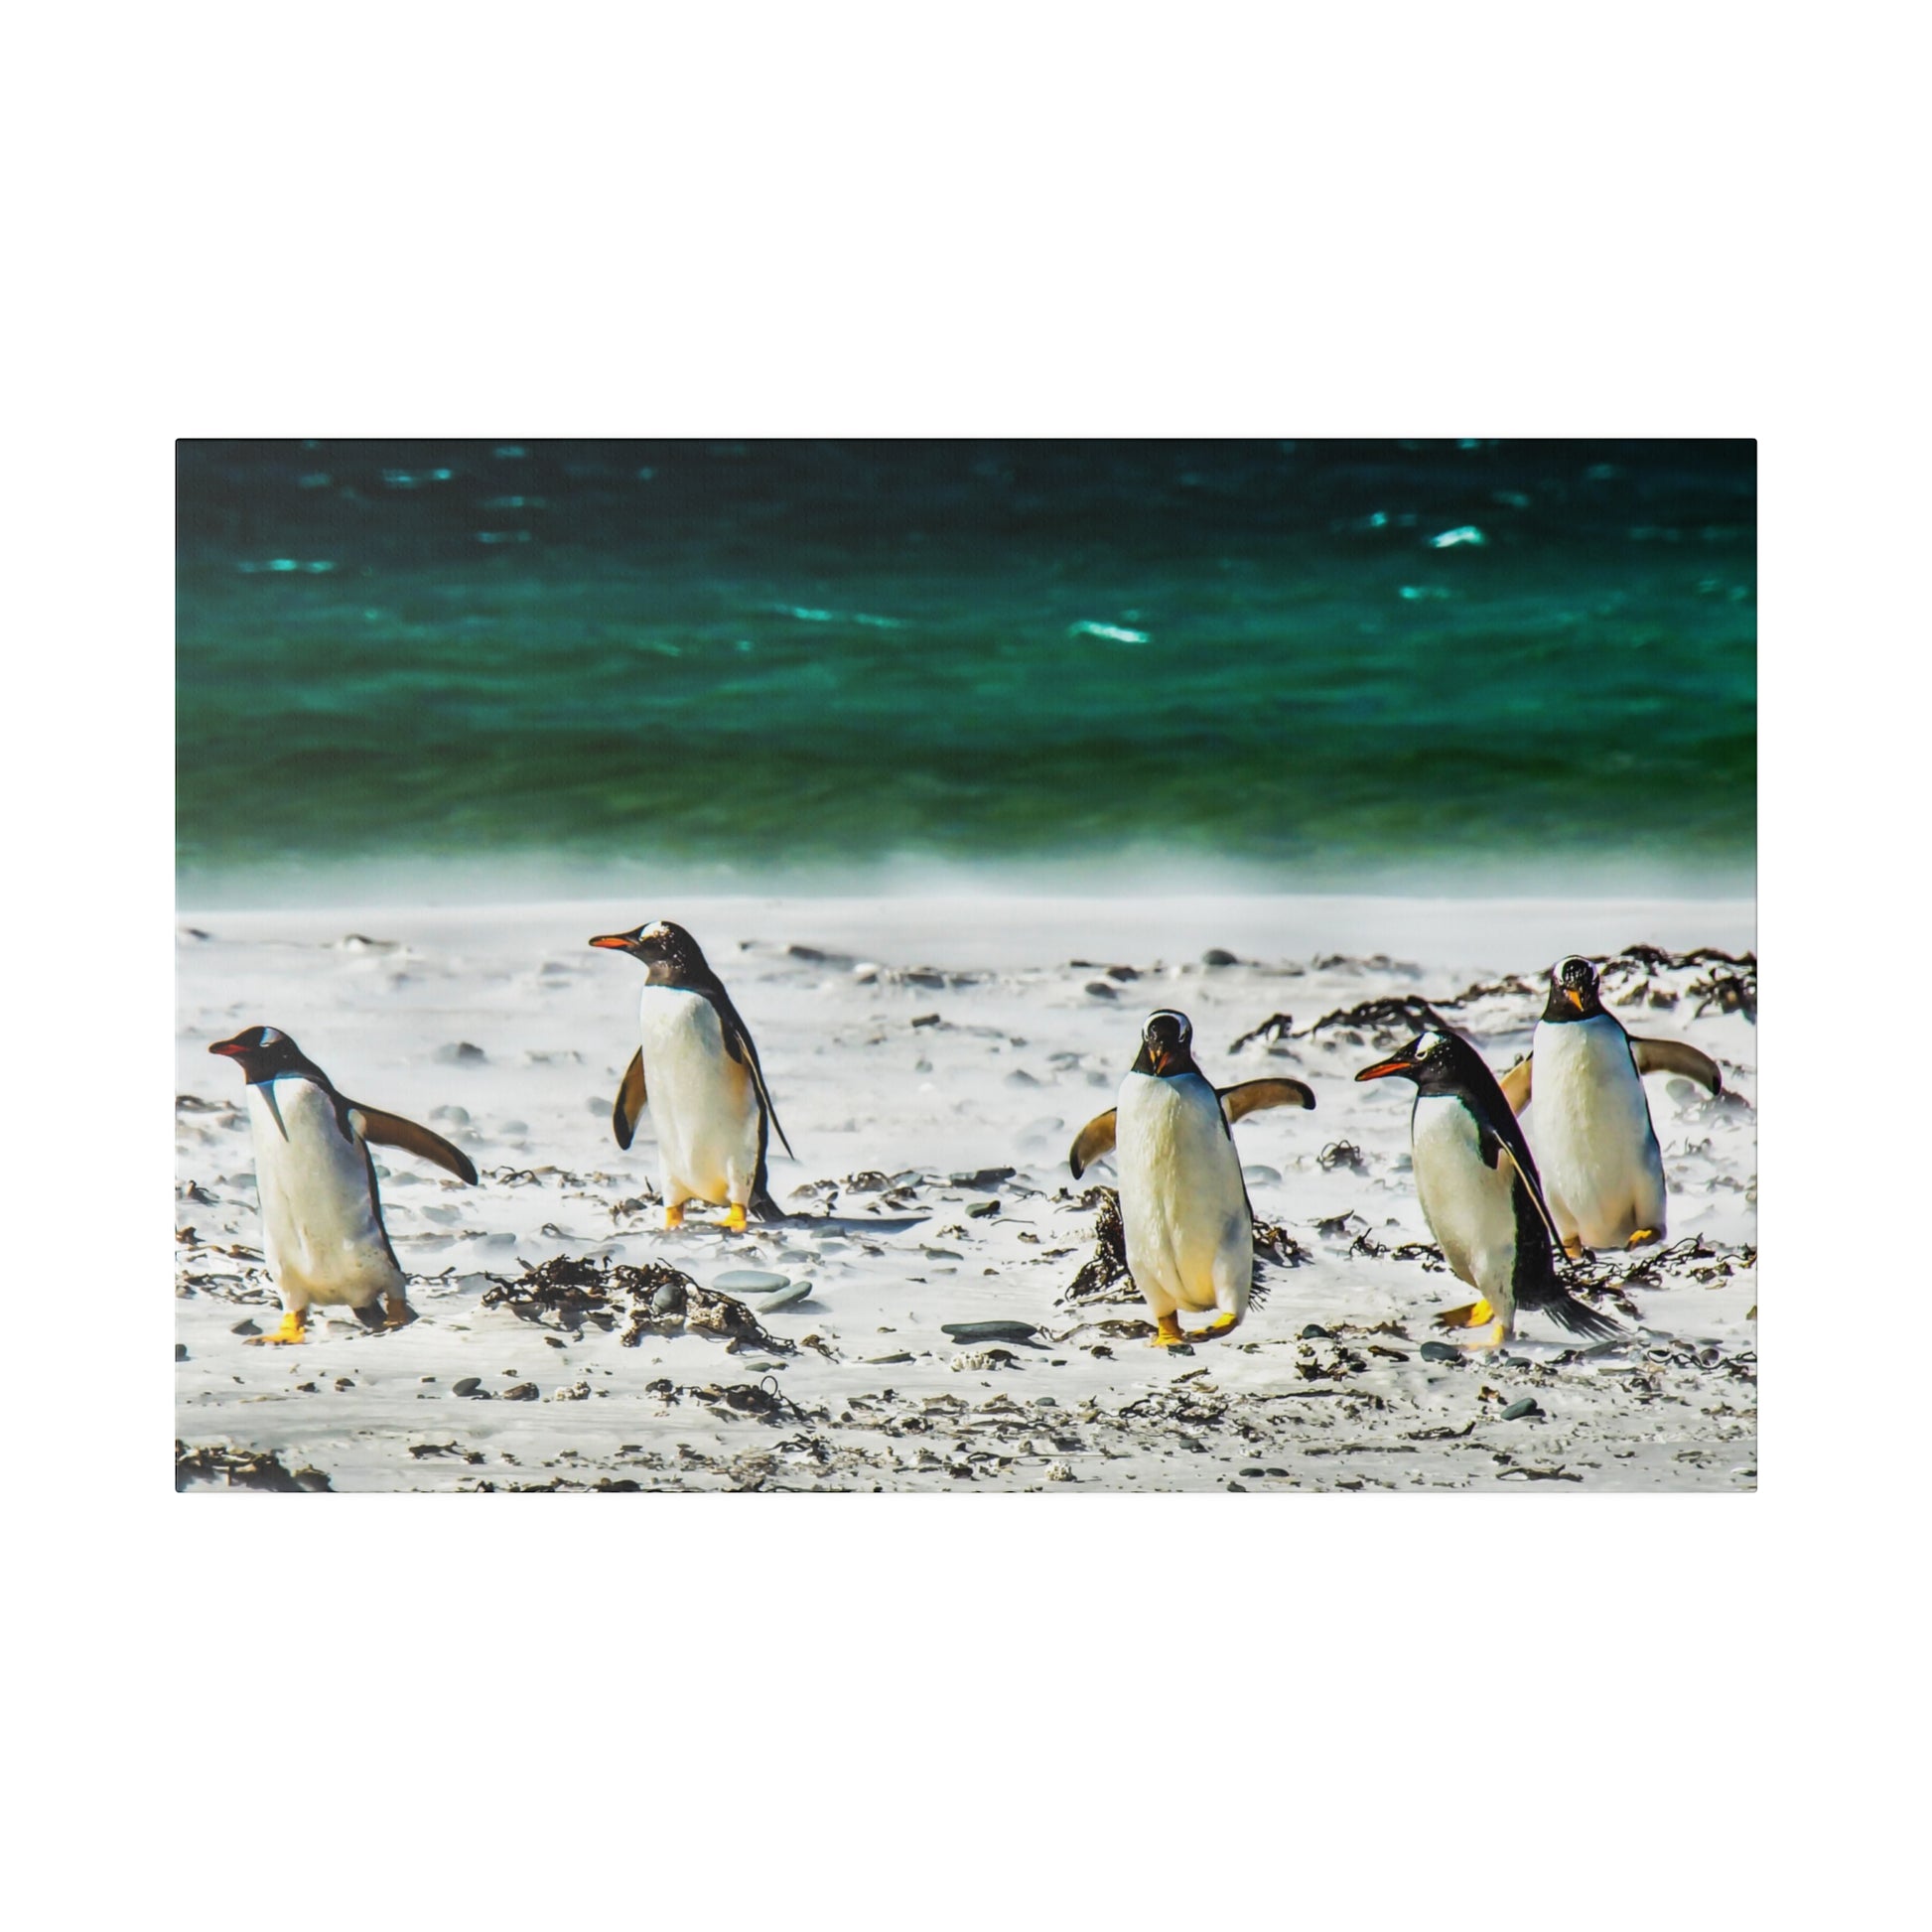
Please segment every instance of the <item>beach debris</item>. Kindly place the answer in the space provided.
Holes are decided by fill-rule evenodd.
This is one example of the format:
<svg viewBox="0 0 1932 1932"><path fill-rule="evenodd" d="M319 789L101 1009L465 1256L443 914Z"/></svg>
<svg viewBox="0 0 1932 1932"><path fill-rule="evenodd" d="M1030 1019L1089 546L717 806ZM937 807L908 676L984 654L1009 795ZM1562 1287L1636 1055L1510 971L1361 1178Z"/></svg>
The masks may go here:
<svg viewBox="0 0 1932 1932"><path fill-rule="evenodd" d="M983 1350L959 1355L952 1359L950 1366L953 1371L987 1372L1021 1367L1020 1359L1007 1348L994 1347Z"/></svg>
<svg viewBox="0 0 1932 1932"><path fill-rule="evenodd" d="M1379 1038L1431 1029L1454 1031L1432 1004L1416 995L1375 998L1327 1014L1293 1037L1311 1038L1334 1029L1348 1044L1363 1044L1362 1035L1372 1035Z"/></svg>
<svg viewBox="0 0 1932 1932"><path fill-rule="evenodd" d="M794 1344L765 1330L748 1306L729 1294L706 1288L665 1261L653 1260L640 1267L611 1263L607 1258L561 1256L534 1267L525 1262L523 1275L513 1282L490 1276L495 1285L483 1296L483 1308L503 1308L523 1319L541 1323L550 1316L566 1329L577 1330L587 1319L606 1330L624 1320L621 1344L634 1348L647 1333L698 1332L725 1338L731 1353L758 1346L779 1355L795 1353Z"/></svg>
<svg viewBox="0 0 1932 1932"><path fill-rule="evenodd" d="M1229 1053L1237 1053L1245 1046L1256 1041L1272 1044L1284 1042L1291 1036L1293 1029L1293 1015L1286 1013L1275 1013L1233 1041L1228 1048Z"/></svg>
<svg viewBox="0 0 1932 1932"><path fill-rule="evenodd" d="M967 1207L968 1218L987 1218L999 1215L1002 1211L1002 1205L998 1198L974 1203Z"/></svg>
<svg viewBox="0 0 1932 1932"><path fill-rule="evenodd" d="M437 1064L474 1066L483 1064L488 1058L483 1048L466 1039L438 1046L430 1056Z"/></svg>
<svg viewBox="0 0 1932 1932"><path fill-rule="evenodd" d="M507 1401L529 1401L539 1399L539 1391L534 1383L520 1382L500 1392L499 1399Z"/></svg>
<svg viewBox="0 0 1932 1932"><path fill-rule="evenodd" d="M193 1447L177 1439L175 1447L175 1474L178 1493L203 1483L230 1488L256 1489L274 1493L334 1493L329 1475L310 1466L287 1469L276 1452L236 1449L221 1445Z"/></svg>
<svg viewBox="0 0 1932 1932"><path fill-rule="evenodd" d="M1124 1233L1116 1190L1098 1186L1081 1195L1080 1204L1097 1208L1093 1251L1057 1299L1061 1305L1100 1300L1130 1300L1136 1294L1127 1270Z"/></svg>
<svg viewBox="0 0 1932 1932"><path fill-rule="evenodd" d="M1331 1173L1339 1169L1363 1174L1367 1172L1366 1158L1359 1146L1341 1139L1323 1148L1317 1156L1317 1164L1322 1171Z"/></svg>
<svg viewBox="0 0 1932 1932"><path fill-rule="evenodd" d="M1003 1182L1015 1177L1017 1171L1011 1167L994 1167L967 1173L959 1173L949 1175L949 1184L958 1189L970 1191L986 1191L996 1188Z"/></svg>

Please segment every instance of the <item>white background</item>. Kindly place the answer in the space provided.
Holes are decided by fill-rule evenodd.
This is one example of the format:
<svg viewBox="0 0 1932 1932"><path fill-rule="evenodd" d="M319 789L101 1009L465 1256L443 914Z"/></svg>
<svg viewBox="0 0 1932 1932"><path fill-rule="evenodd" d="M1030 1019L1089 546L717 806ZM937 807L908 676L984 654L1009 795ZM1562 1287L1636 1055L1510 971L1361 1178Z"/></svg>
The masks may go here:
<svg viewBox="0 0 1932 1932"><path fill-rule="evenodd" d="M25 597L8 628L12 943L7 1358L16 1854L10 1884L30 1925L957 1924L1697 1925L1897 1919L1923 1710L1924 688L1923 114L1897 9L1528 6L416 6L42 11L11 24L8 552ZM280 1503L170 1492L171 509L175 436L1710 435L1762 438L1764 1420L1760 1495L1740 1498L766 1500Z"/></svg>

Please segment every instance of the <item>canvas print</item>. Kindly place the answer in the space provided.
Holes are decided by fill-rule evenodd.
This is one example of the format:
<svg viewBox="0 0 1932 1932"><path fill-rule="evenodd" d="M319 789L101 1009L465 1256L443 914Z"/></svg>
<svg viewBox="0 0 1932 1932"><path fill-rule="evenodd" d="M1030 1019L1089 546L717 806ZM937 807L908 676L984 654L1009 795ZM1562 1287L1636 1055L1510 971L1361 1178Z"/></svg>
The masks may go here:
<svg viewBox="0 0 1932 1932"><path fill-rule="evenodd" d="M1649 441L342 441L178 444L176 1482L184 1492L1738 1493L1756 1488L1755 445Z"/></svg>

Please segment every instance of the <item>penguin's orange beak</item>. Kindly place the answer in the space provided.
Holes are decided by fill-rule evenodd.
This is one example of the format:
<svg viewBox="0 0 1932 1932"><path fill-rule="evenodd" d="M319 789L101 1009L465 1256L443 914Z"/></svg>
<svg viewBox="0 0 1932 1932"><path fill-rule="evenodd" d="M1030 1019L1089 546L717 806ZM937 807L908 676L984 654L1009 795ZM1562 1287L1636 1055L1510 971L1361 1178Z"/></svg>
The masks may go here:
<svg viewBox="0 0 1932 1932"><path fill-rule="evenodd" d="M1583 1002L1581 992L1573 986L1566 986L1564 990L1573 1007L1580 1012L1583 1010Z"/></svg>
<svg viewBox="0 0 1932 1932"><path fill-rule="evenodd" d="M1150 1043L1150 1052L1157 1074L1164 1075L1173 1056L1165 1043Z"/></svg>
<svg viewBox="0 0 1932 1932"><path fill-rule="evenodd" d="M210 1054L233 1057L240 1057L245 1050L237 1039L231 1038L211 1043L207 1049Z"/></svg>
<svg viewBox="0 0 1932 1932"><path fill-rule="evenodd" d="M609 934L592 937L588 943L593 948L626 950L632 942L628 934Z"/></svg>
<svg viewBox="0 0 1932 1932"><path fill-rule="evenodd" d="M1415 1071L1416 1061L1398 1056L1377 1063L1357 1073L1355 1078L1358 1083Z"/></svg>

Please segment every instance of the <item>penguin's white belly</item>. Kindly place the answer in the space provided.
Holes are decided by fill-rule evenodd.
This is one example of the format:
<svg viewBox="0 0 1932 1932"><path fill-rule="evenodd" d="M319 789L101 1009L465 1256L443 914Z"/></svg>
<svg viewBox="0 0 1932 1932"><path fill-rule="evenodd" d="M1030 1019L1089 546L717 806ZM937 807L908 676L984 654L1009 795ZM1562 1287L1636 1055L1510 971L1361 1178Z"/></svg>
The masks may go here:
<svg viewBox="0 0 1932 1932"><path fill-rule="evenodd" d="M1116 1118L1116 1155L1121 1212L1130 1274L1156 1314L1218 1309L1245 1313L1252 1281L1253 1232L1239 1162L1213 1089L1198 1074L1172 1079L1129 1073L1121 1089Z"/></svg>
<svg viewBox="0 0 1932 1932"><path fill-rule="evenodd" d="M333 1097L308 1078L285 1076L246 1088L267 1263L288 1308L327 1303L364 1307L383 1295L403 1293L404 1281L385 1238L361 1140L342 1133Z"/></svg>
<svg viewBox="0 0 1932 1932"><path fill-rule="evenodd" d="M716 1009L702 995L674 988L645 986L640 1000L640 1031L648 1106L659 1147L666 1202L674 1205L687 1197L718 1204L747 1199L758 1169L759 1129L759 1099L748 1068L729 1054Z"/></svg>
<svg viewBox="0 0 1932 1932"><path fill-rule="evenodd" d="M1482 1163L1478 1123L1463 1102L1451 1095L1419 1095L1412 1118L1412 1156L1418 1192L1431 1230L1453 1274L1503 1311L1512 1308L1517 1234L1514 1201L1514 1167L1504 1155L1492 1171Z"/></svg>
<svg viewBox="0 0 1932 1932"><path fill-rule="evenodd" d="M1621 1246L1640 1228L1664 1231L1666 1194L1661 1155L1641 1082L1624 1035L1612 1018L1601 1016L1570 1023L1539 1022L1535 1032L1532 1101L1526 1123L1551 1205L1563 1233L1577 1232L1592 1248Z"/></svg>

